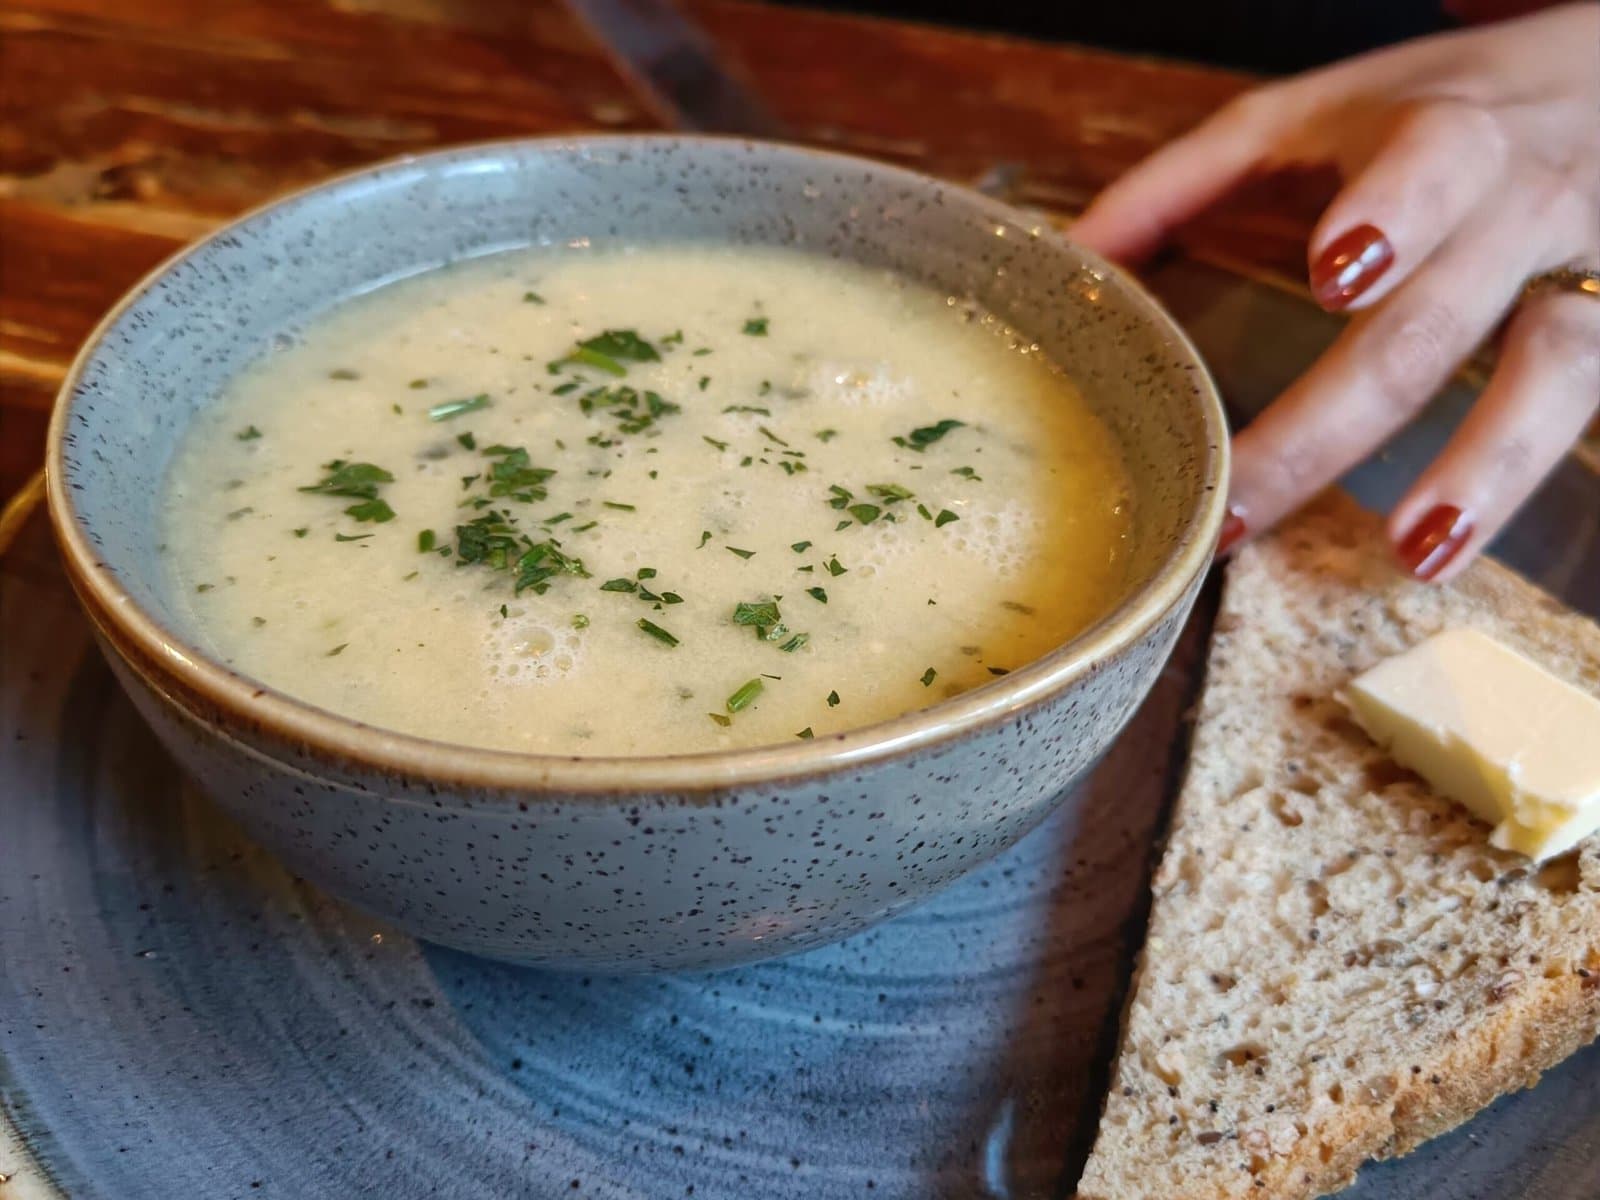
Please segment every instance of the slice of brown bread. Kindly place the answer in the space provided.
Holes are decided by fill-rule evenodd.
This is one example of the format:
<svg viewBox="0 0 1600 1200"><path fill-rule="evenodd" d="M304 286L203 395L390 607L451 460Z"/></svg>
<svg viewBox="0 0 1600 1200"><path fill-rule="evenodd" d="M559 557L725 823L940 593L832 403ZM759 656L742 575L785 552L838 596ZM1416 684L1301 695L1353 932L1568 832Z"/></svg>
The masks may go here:
<svg viewBox="0 0 1600 1200"><path fill-rule="evenodd" d="M1328 495L1275 535L1244 549L1229 568L1189 765L1154 891L1149 933L1098 1138L1079 1188L1082 1200L1291 1200L1335 1192L1369 1159L1399 1155L1468 1118L1501 1093L1521 1088L1600 1033L1600 836L1540 868L1488 845L1487 828L1390 762L1346 717L1333 693L1363 669L1447 627L1476 626L1589 692L1600 694L1600 629L1497 564L1481 562L1450 587L1415 585L1392 565L1379 520L1341 495Z"/></svg>

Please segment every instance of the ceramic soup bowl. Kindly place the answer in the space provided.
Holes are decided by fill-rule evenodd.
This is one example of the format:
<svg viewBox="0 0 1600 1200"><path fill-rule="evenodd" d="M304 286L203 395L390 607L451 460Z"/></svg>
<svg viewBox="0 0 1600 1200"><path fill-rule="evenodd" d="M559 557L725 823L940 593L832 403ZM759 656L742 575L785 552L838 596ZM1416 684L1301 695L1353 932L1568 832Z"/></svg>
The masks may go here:
<svg viewBox="0 0 1600 1200"><path fill-rule="evenodd" d="M291 196L234 223L165 264L116 307L90 339L65 384L49 436L49 495L53 522L74 587L122 684L170 752L239 824L304 878L416 936L512 962L598 971L720 967L815 946L886 918L1009 846L1051 811L1108 746L1151 687L1193 602L1223 519L1227 436L1218 397L1192 346L1150 298L1119 271L1013 211L959 187L871 162L794 148L718 139L627 137L486 144L387 163ZM1070 373L1122 443L1134 485L1136 534L1129 588L1099 622L1038 662L926 710L839 735L756 749L675 757L543 758L462 747L376 729L263 687L206 656L180 618L164 572L159 515L165 472L186 426L236 371L324 309L381 281L498 248L527 245L604 247L659 239L792 246L893 269L977 301L1031 337Z"/></svg>

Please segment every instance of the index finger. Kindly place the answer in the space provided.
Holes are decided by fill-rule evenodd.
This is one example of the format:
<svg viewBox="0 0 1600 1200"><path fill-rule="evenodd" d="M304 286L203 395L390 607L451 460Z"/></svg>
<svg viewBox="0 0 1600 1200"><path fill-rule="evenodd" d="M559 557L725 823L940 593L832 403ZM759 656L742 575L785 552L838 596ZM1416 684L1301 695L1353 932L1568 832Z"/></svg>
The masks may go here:
<svg viewBox="0 0 1600 1200"><path fill-rule="evenodd" d="M1280 130L1286 127L1288 105L1272 101L1273 92L1258 90L1236 98L1188 133L1162 147L1105 188L1068 231L1072 239L1109 258L1121 261L1136 261L1156 249L1173 229L1218 200L1269 154Z"/></svg>

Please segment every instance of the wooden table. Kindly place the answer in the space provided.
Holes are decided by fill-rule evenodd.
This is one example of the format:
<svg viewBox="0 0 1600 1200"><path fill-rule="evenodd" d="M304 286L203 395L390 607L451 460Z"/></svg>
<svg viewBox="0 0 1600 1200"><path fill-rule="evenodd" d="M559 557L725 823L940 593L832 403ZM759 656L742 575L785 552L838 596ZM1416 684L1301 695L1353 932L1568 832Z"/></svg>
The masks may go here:
<svg viewBox="0 0 1600 1200"><path fill-rule="evenodd" d="M557 0L0 0L0 498L11 493L38 464L51 401L78 346L108 306L154 264L244 208L344 168L442 144L492 137L653 128L647 109L601 49ZM1110 178L1248 85L1248 78L1223 71L946 30L719 0L691 0L692 11L733 64L802 139L969 180L1000 161L1024 168L1016 200L1046 208L1073 211ZM1275 267L1298 278L1313 200L1326 189L1316 184L1243 196L1188 234L1187 244Z"/></svg>

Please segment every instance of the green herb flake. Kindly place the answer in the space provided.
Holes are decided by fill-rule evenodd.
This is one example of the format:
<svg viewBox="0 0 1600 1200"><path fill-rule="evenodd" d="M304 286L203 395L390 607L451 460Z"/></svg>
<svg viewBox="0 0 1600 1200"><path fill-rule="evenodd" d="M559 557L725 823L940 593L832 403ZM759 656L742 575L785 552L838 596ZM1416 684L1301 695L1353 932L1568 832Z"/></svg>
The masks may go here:
<svg viewBox="0 0 1600 1200"><path fill-rule="evenodd" d="M637 511L635 505L619 502L608 501L602 501L603 506L611 509L625 511Z"/></svg>
<svg viewBox="0 0 1600 1200"><path fill-rule="evenodd" d="M921 675L921 682L924 687L928 687L933 683L937 676L937 672L934 668L930 667Z"/></svg>
<svg viewBox="0 0 1600 1200"><path fill-rule="evenodd" d="M790 444L774 433L764 425L758 425L758 431L767 439L773 443L780 446L788 447Z"/></svg>
<svg viewBox="0 0 1600 1200"><path fill-rule="evenodd" d="M838 431L831 428L816 431L814 435L817 439L825 444L838 435Z"/></svg>
<svg viewBox="0 0 1600 1200"><path fill-rule="evenodd" d="M866 491L890 504L905 500L914 499L914 494L909 489L897 484L874 484L868 486Z"/></svg>
<svg viewBox="0 0 1600 1200"><path fill-rule="evenodd" d="M713 535L710 531L702 531L700 540L696 548L703 548L711 539Z"/></svg>
<svg viewBox="0 0 1600 1200"><path fill-rule="evenodd" d="M383 523L394 519L395 514L387 502L380 498L374 498L346 508L345 513L359 522L368 522Z"/></svg>
<svg viewBox="0 0 1600 1200"><path fill-rule="evenodd" d="M336 533L335 538L336 542L352 542L364 540L376 536L372 534L352 535L347 535Z"/></svg>
<svg viewBox="0 0 1600 1200"><path fill-rule="evenodd" d="M679 329L670 334L663 336L660 340L661 346L677 346L683 344L684 340L683 330Z"/></svg>
<svg viewBox="0 0 1600 1200"><path fill-rule="evenodd" d="M569 380L569 381L556 387L552 390L552 394L556 396L565 396L579 389L582 385L577 380Z"/></svg>
<svg viewBox="0 0 1600 1200"><path fill-rule="evenodd" d="M711 381L711 377L707 375L699 378L697 386L700 391L704 392L708 387Z"/></svg>
<svg viewBox="0 0 1600 1200"><path fill-rule="evenodd" d="M522 298L523 302L542 306L546 303L545 299L537 292L530 290L525 291Z"/></svg>
<svg viewBox="0 0 1600 1200"><path fill-rule="evenodd" d="M749 602L740 602L736 604L732 618L735 624L743 626L755 626L760 630L777 625L781 618L777 603L774 599Z"/></svg>
<svg viewBox="0 0 1600 1200"><path fill-rule="evenodd" d="M837 577L847 572L847 568L840 564L836 556L832 556L825 565L831 576Z"/></svg>
<svg viewBox="0 0 1600 1200"><path fill-rule="evenodd" d="M658 573L656 569L652 567L641 567L636 572L636 578L640 580L655 578Z"/></svg>
<svg viewBox="0 0 1600 1200"><path fill-rule="evenodd" d="M847 518L837 523L834 531L839 532L849 528L853 522Z"/></svg>
<svg viewBox="0 0 1600 1200"><path fill-rule="evenodd" d="M508 618L509 616L508 606L503 603L499 607L499 612L503 620Z"/></svg>
<svg viewBox="0 0 1600 1200"><path fill-rule="evenodd" d="M408 384L408 388L415 390L421 390L429 387L429 380L422 378L412 379Z"/></svg>
<svg viewBox="0 0 1600 1200"><path fill-rule="evenodd" d="M424 529L418 533L417 545L419 553L430 553L436 548L436 535L432 529Z"/></svg>
<svg viewBox="0 0 1600 1200"><path fill-rule="evenodd" d="M262 435L261 431L255 426L251 424L235 435L237 440L242 441L248 441L260 438Z"/></svg>
<svg viewBox="0 0 1600 1200"><path fill-rule="evenodd" d="M732 714L740 711L749 706L764 689L764 685L759 677L747 681L728 697L725 703L728 713Z"/></svg>
<svg viewBox="0 0 1600 1200"><path fill-rule="evenodd" d="M300 492L353 497L363 499L376 499L379 484L393 482L394 477L387 470L368 463L346 463L340 460L335 460L324 467L331 473L317 484L298 488Z"/></svg>
<svg viewBox="0 0 1600 1200"><path fill-rule="evenodd" d="M476 443L474 435L470 432L465 432L458 435L456 440L464 448L470 451L476 449Z"/></svg>
<svg viewBox="0 0 1600 1200"><path fill-rule="evenodd" d="M748 318L741 329L745 335L763 337L768 336L770 319L766 317Z"/></svg>
<svg viewBox="0 0 1600 1200"><path fill-rule="evenodd" d="M727 550L743 559L747 560L754 556L755 551L737 548L730 546L726 546Z"/></svg>
<svg viewBox="0 0 1600 1200"><path fill-rule="evenodd" d="M340 655L348 645L348 643L342 643L325 652L327 657L334 657Z"/></svg>
<svg viewBox="0 0 1600 1200"><path fill-rule="evenodd" d="M932 521L934 518L932 513L925 504L917 503L916 510L923 519Z"/></svg>
<svg viewBox="0 0 1600 1200"><path fill-rule="evenodd" d="M674 647L680 644L679 639L668 631L646 618L640 618L637 623L638 628L650 636L670 647Z"/></svg>
<svg viewBox="0 0 1600 1200"><path fill-rule="evenodd" d="M669 605L683 603L683 598L678 593L667 591L661 594L660 598L663 603Z"/></svg>
<svg viewBox="0 0 1600 1200"><path fill-rule="evenodd" d="M810 635L806 633L797 633L778 648L785 653L793 653L808 643Z"/></svg>
<svg viewBox="0 0 1600 1200"><path fill-rule="evenodd" d="M820 603L827 604L828 598L825 589L820 586L806 588L807 593Z"/></svg>
<svg viewBox="0 0 1600 1200"><path fill-rule="evenodd" d="M719 725L726 728L731 726L732 722L729 716L719 713L711 712L706 715Z"/></svg>
<svg viewBox="0 0 1600 1200"><path fill-rule="evenodd" d="M600 585L600 591L632 593L637 591L637 583L633 580L621 577L611 579Z"/></svg>
<svg viewBox="0 0 1600 1200"><path fill-rule="evenodd" d="M203 583L196 585L195 590L197 594L203 594L212 590L213 590L214 585L207 583Z"/></svg>
<svg viewBox="0 0 1600 1200"><path fill-rule="evenodd" d="M936 528L943 527L944 525L960 520L959 516L955 513L947 509L942 509L934 520Z"/></svg>
<svg viewBox="0 0 1600 1200"><path fill-rule="evenodd" d="M870 525L881 515L882 511L877 505L863 503L850 505L848 510L861 525Z"/></svg>
<svg viewBox="0 0 1600 1200"><path fill-rule="evenodd" d="M251 619L252 626L257 628L265 626L267 624L266 619L258 616L253 616Z"/></svg>
<svg viewBox="0 0 1600 1200"><path fill-rule="evenodd" d="M328 378L341 381L350 381L357 380L361 377L359 372L349 368L345 368L341 367L328 371Z"/></svg>
<svg viewBox="0 0 1600 1200"><path fill-rule="evenodd" d="M973 467L969 466L964 466L952 470L950 473L967 479L974 482L982 481L982 477L978 475Z"/></svg>
<svg viewBox="0 0 1600 1200"><path fill-rule="evenodd" d="M954 419L944 419L933 425L914 429L904 437L897 436L891 439L898 446L921 453L928 446L938 441L955 429L964 427L965 423Z"/></svg>
<svg viewBox="0 0 1600 1200"><path fill-rule="evenodd" d="M807 740L813 739L814 735L812 728L808 726L804 729L800 731L795 735L798 739Z"/></svg>
<svg viewBox="0 0 1600 1200"><path fill-rule="evenodd" d="M702 435L702 440L721 451L726 451L730 443L713 438L708 435Z"/></svg>
<svg viewBox="0 0 1600 1200"><path fill-rule="evenodd" d="M485 393L480 393L472 397L443 402L427 409L427 416L430 421L438 422L471 412L482 410L490 405L490 397Z"/></svg>
<svg viewBox="0 0 1600 1200"><path fill-rule="evenodd" d="M309 532L309 527L300 527L291 531L296 538L305 538Z"/></svg>
<svg viewBox="0 0 1600 1200"><path fill-rule="evenodd" d="M826 698L826 702L829 707L837 707L841 702L839 694L836 690L832 690Z"/></svg>
<svg viewBox="0 0 1600 1200"><path fill-rule="evenodd" d="M807 549L811 547L813 543L810 541L803 541L791 544L792 551L796 553L802 553Z"/></svg>
<svg viewBox="0 0 1600 1200"><path fill-rule="evenodd" d="M853 493L839 485L829 485L829 491L833 497L828 502L831 507L837 510L842 510L850 504L853 498Z"/></svg>
<svg viewBox="0 0 1600 1200"><path fill-rule="evenodd" d="M751 413L771 417L771 411L765 407L746 405L730 405L721 410L723 414L734 413Z"/></svg>
<svg viewBox="0 0 1600 1200"><path fill-rule="evenodd" d="M589 627L590 623L590 619L586 614L578 613L573 616L571 622L572 628L580 630Z"/></svg>

